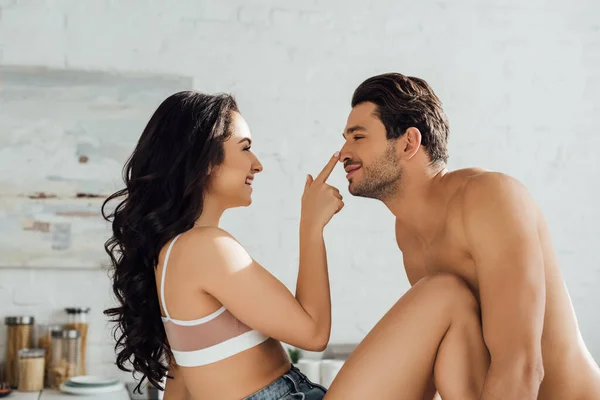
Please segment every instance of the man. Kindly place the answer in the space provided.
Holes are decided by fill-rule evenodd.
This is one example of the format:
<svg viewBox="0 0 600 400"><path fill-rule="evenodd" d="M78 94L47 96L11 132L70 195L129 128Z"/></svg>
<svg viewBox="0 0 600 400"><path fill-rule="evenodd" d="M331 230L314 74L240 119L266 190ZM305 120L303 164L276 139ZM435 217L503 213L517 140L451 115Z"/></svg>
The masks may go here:
<svg viewBox="0 0 600 400"><path fill-rule="evenodd" d="M543 399L553 400L600 399L600 370L584 345L551 243L550 235L542 214L524 187L514 179L505 175L473 168L449 172L446 168L449 126L440 101L425 80L392 73L372 77L361 84L354 93L351 110L344 133L345 142L339 159L344 163L351 194L383 201L396 218L396 236L411 286L425 277L440 273L449 273L459 277L468 285L480 305L483 339L491 357L483 386L482 399L522 400Z"/></svg>

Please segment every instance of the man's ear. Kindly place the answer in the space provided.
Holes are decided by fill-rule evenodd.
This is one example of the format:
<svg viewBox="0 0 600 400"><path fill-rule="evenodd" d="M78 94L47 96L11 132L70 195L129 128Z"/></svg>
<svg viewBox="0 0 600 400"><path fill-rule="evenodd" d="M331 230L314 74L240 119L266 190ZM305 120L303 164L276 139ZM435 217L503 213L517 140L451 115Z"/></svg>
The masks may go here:
<svg viewBox="0 0 600 400"><path fill-rule="evenodd" d="M422 137L420 132L418 128L413 127L409 127L401 138L401 150L400 148L402 158L406 159L410 159L415 156L421 145L421 141Z"/></svg>

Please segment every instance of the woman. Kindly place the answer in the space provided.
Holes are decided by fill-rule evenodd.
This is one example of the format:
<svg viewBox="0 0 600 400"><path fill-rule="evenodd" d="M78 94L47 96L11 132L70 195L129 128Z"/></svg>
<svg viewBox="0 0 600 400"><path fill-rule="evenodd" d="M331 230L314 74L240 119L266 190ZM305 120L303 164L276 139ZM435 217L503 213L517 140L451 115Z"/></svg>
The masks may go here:
<svg viewBox="0 0 600 400"><path fill-rule="evenodd" d="M263 168L251 149L250 132L231 96L181 92L166 99L151 118L125 168L126 188L108 197L102 214L113 223L113 235L105 245L114 265L114 291L120 305L105 312L118 323L117 365L124 370L128 361L146 379L156 387L168 372L164 400L237 399L264 400L293 399L322 399L326 391L292 367L280 341L308 350L323 350L329 339L331 320L330 297L323 228L344 205L338 190L324 183L339 159L337 152L314 180L308 175L303 195L300 228L300 263L295 297L277 280L248 255L241 245L217 225L225 209L251 204L252 180ZM437 388L446 400L479 398L489 360L482 337L476 300L462 280L442 275L422 279L399 300L369 334L345 364L327 394L327 399L431 399ZM104 209L108 201L124 197L110 216Z"/></svg>
<svg viewBox="0 0 600 400"><path fill-rule="evenodd" d="M125 188L111 195L103 205L103 216L112 223L113 234L105 246L114 266L113 289L120 306L104 311L117 323L117 365L126 371L128 361L142 377L156 387L168 372L164 400L197 399L266 399L303 398L307 400L324 398L325 389L311 382L292 365L280 341L302 349L322 351L329 340L331 321L330 296L323 228L344 205L339 191L324 182L338 161L339 153L335 154L317 178L307 177L302 202L300 229L300 263L295 296L279 281L255 261L233 237L218 226L225 209L251 205L252 181L263 167L251 150L250 130L230 95L210 95L188 91L172 95L161 104L151 118L125 168ZM105 212L107 202L123 197L111 215Z"/></svg>

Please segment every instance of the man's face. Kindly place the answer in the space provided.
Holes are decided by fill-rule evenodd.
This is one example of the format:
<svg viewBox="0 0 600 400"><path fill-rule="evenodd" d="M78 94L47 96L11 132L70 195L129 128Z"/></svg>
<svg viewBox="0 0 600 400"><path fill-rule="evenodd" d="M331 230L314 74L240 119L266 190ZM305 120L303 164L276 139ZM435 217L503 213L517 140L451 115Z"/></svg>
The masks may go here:
<svg viewBox="0 0 600 400"><path fill-rule="evenodd" d="M397 140L387 140L386 135L386 130L383 124L375 114L376 105L369 102L356 105L351 111L344 132L345 143L341 151L341 159L344 165L349 183L349 191L352 195L383 200L396 194L401 184L402 169L396 153Z"/></svg>

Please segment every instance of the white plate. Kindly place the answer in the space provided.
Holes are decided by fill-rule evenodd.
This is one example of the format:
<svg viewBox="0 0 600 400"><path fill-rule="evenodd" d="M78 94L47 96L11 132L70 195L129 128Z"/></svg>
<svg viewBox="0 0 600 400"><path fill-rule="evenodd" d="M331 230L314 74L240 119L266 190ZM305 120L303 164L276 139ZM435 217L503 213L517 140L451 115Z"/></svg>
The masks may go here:
<svg viewBox="0 0 600 400"><path fill-rule="evenodd" d="M113 385L100 387L74 387L68 386L63 383L59 386L60 391L67 393L79 395L88 395L108 393L124 390L125 386L121 381Z"/></svg>
<svg viewBox="0 0 600 400"><path fill-rule="evenodd" d="M118 379L102 377L98 376L87 375L83 376L79 376L71 377L68 381L81 385L110 385L118 383Z"/></svg>

